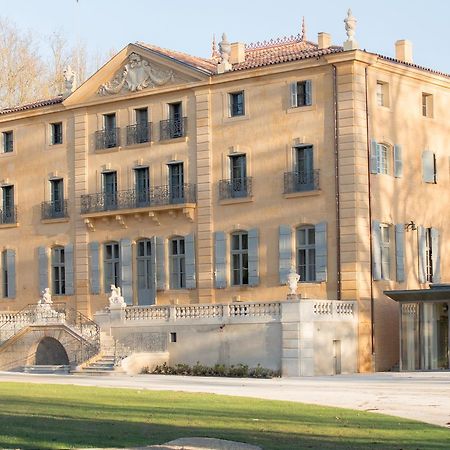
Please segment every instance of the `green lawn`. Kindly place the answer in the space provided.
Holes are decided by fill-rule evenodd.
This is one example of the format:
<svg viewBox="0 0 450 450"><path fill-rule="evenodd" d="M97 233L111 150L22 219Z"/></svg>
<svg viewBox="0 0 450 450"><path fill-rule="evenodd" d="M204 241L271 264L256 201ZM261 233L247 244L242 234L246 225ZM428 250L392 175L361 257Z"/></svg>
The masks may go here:
<svg viewBox="0 0 450 450"><path fill-rule="evenodd" d="M146 445L166 442L181 437L195 436L228 439L259 445L265 449L403 449L450 449L450 430L398 418L337 408L321 407L290 402L272 401L204 394L82 387L58 385L45 385L18 383L0 383L0 448L49 449L61 449L75 447L96 447Z"/></svg>

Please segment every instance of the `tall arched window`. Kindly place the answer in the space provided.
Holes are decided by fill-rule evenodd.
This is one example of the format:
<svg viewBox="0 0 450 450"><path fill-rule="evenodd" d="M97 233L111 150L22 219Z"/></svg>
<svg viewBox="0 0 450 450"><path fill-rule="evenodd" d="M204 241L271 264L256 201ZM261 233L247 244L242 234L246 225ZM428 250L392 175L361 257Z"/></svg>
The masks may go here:
<svg viewBox="0 0 450 450"><path fill-rule="evenodd" d="M60 246L52 248L51 260L52 270L52 291L54 295L65 295L65 252L64 247Z"/></svg>
<svg viewBox="0 0 450 450"><path fill-rule="evenodd" d="M300 282L316 281L315 253L316 251L315 236L315 226L302 226L296 229L296 256L297 272L300 276Z"/></svg>

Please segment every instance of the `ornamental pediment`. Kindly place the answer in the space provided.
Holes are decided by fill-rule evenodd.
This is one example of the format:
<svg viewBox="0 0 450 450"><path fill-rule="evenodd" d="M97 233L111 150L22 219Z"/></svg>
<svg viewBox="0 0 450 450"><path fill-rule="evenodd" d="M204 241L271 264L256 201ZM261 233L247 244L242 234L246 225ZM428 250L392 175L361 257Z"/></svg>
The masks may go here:
<svg viewBox="0 0 450 450"><path fill-rule="evenodd" d="M126 61L118 71L114 75L111 80L101 85L98 90L98 95L103 96L140 91L170 84L173 84L187 81L174 72L172 69L166 69L157 64L148 60L137 53L133 52L128 56Z"/></svg>

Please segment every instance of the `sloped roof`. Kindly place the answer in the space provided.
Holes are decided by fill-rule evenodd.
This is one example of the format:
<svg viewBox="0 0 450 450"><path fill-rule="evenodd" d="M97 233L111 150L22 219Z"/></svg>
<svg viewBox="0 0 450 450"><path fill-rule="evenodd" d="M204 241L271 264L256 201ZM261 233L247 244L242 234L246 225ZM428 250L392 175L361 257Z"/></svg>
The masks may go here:
<svg viewBox="0 0 450 450"><path fill-rule="evenodd" d="M63 99L62 95L51 99L41 100L17 106L0 109L0 115L28 110L46 106L54 105L55 104L62 103Z"/></svg>

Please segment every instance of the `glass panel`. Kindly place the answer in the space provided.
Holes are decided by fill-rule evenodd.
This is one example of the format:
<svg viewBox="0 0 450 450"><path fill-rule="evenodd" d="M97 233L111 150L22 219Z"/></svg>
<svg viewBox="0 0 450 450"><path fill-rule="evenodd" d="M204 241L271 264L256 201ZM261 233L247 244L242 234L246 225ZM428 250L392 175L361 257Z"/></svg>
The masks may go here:
<svg viewBox="0 0 450 450"><path fill-rule="evenodd" d="M240 248L240 236L238 234L234 234L233 236L232 234L232 250L239 250Z"/></svg>
<svg viewBox="0 0 450 450"><path fill-rule="evenodd" d="M247 250L248 248L248 234L246 233L242 233L241 236L242 240L241 249L243 250Z"/></svg>
<svg viewBox="0 0 450 450"><path fill-rule="evenodd" d="M310 245L314 245L315 243L315 230L314 228L310 228L307 230L308 234L308 244Z"/></svg>

